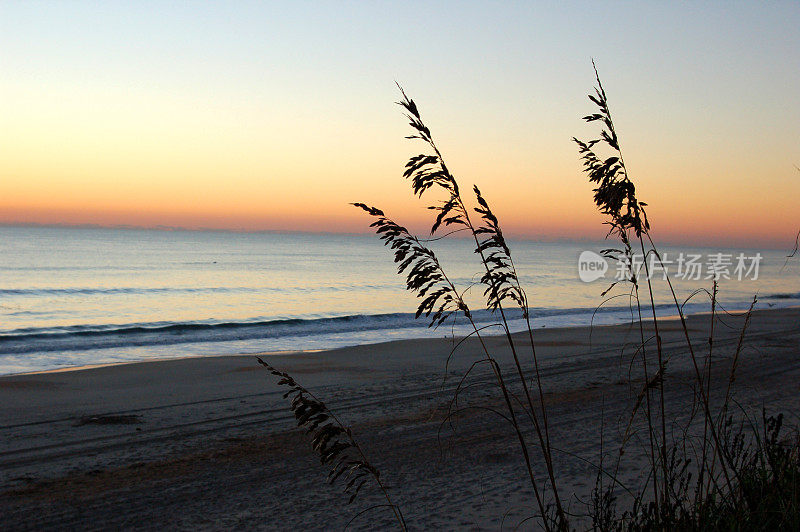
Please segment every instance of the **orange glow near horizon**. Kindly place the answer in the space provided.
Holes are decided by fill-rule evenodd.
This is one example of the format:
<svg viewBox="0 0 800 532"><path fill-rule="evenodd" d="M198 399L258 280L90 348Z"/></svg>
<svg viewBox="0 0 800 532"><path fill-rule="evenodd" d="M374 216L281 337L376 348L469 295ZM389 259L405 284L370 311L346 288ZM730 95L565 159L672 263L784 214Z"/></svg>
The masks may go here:
<svg viewBox="0 0 800 532"><path fill-rule="evenodd" d="M6 176L0 184L0 223L161 227L254 231L367 232L368 220L347 203L360 200L380 207L399 222L424 232L431 214L423 208L437 198L435 191L421 200L412 196L409 185L401 176L404 160L423 146L402 139L402 118L395 127L387 129L386 138L365 138L371 157L351 158L346 154L358 151L357 140L351 148L340 146L342 156L337 156L323 135L309 137L299 150L284 146L269 153L269 134L254 147L241 146L245 139L212 148L214 137L205 138L203 150L182 152L164 137L137 144L111 146L101 135L77 149L75 145L35 145L29 139L4 139L7 149L0 157ZM761 181L735 174L701 161L682 162L683 169L648 161L645 154L628 163L652 178L637 179L639 194L648 203L655 234L670 242L694 244L722 243L783 248L794 241L799 180L780 179L781 169L772 167L772 190L764 194ZM592 203L592 185L584 178L574 149L568 141L547 154L543 149L504 154L503 164L495 163L493 146L478 144L468 147L442 142L457 148L445 154L465 189L474 181L481 187L509 235L520 238L597 240L604 236L603 218ZM687 177L695 174L707 176L702 181Z"/></svg>
<svg viewBox="0 0 800 532"><path fill-rule="evenodd" d="M157 21L148 10L130 6L75 14L85 7L50 5L33 15L23 4L0 6L0 48L7 73L0 86L0 224L46 224L157 227L258 231L367 232L368 219L347 204L355 200L373 204L418 232L428 227L430 198L415 199L401 175L406 158L425 150L421 144L402 139L409 131L395 101L399 95L391 80L401 80L420 108L463 191L478 183L509 235L517 238L598 240L604 236L603 216L597 213L571 137L590 138L598 132L579 118L594 110L586 97L594 82L588 55L596 53L631 175L648 210L656 237L672 243L791 247L800 224L800 105L800 73L788 67L798 62L797 5L758 9L741 5L715 13L715 28L709 28L700 17L662 6L627 7L616 14L619 40L575 22L592 10L560 6L545 13L531 6L438 6L430 9L430 24L448 28L446 40L399 7L318 5L313 16L298 7L243 6L237 13L213 4L204 7L172 6Z"/></svg>

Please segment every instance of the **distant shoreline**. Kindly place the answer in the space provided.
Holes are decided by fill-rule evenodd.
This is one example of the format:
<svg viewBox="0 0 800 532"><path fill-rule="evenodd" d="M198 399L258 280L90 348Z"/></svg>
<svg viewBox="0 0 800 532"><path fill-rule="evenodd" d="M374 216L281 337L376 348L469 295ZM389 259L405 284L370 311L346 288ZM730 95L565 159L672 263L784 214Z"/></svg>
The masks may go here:
<svg viewBox="0 0 800 532"><path fill-rule="evenodd" d="M199 233L215 233L237 235L298 235L345 237L367 237L375 239L375 235L365 227L363 231L337 231L282 229L259 229L212 227L150 226L127 225L75 224L20 222L0 222L0 228L31 228L81 230L103 230L174 232ZM661 246L713 249L726 249L733 248L749 251L755 250L788 251L791 243L783 238L777 238L773 241L753 240L742 243L726 241L720 246L719 240L684 241L664 239L659 242ZM601 249L608 246L610 242L601 231L592 237L549 235L527 235L511 231L507 236L508 243L575 244L598 245ZM471 237L454 234L447 238L455 240L470 240ZM423 223L419 228L419 234L425 234L429 228Z"/></svg>

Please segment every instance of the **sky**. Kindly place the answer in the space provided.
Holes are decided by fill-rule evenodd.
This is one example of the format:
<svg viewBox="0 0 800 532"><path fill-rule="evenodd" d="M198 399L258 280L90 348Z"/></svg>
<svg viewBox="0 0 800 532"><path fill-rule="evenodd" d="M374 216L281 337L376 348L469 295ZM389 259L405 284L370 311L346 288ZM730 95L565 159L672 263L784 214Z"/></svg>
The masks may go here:
<svg viewBox="0 0 800 532"><path fill-rule="evenodd" d="M415 198L401 173L406 159L424 147L403 137L411 133L398 105L397 81L418 104L448 164L465 189L478 183L509 236L544 240L601 238L606 233L571 137L592 138L598 130L580 119L594 110L586 96L594 87L593 57L607 91L629 172L648 211L656 240L675 243L792 247L800 222L800 3L794 2L128 2L3 2L0 10L0 223L202 228L245 230L365 232L368 220L347 203L360 201L375 205L414 230L426 231L431 200Z"/></svg>

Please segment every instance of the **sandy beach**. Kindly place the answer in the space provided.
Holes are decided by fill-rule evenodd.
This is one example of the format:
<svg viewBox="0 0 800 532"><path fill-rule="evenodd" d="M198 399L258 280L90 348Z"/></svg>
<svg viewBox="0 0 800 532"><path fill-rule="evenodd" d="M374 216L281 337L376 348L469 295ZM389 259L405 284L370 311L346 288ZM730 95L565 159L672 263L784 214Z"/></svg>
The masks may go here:
<svg viewBox="0 0 800 532"><path fill-rule="evenodd" d="M225 356L128 364L62 372L0 377L0 527L5 530L32 529L168 528L187 529L342 529L355 514L381 499L369 488L349 507L338 486L329 486L305 435L296 429L280 388L252 356ZM529 528L531 521L521 522L536 511L512 430L499 417L480 409L466 409L450 423L444 423L458 379L480 355L476 342L466 341L445 368L453 339L407 340L328 351L269 355L269 363L292 374L348 422L414 528ZM549 411L558 478L573 513L585 513L585 499L594 484L601 443L606 451L614 449L641 384L638 365L630 366L639 333L638 327L624 326L536 330L536 340ZM758 415L761 408L782 413L795 425L800 401L800 309L756 311L748 330L739 365L735 396L745 413ZM677 321L663 321L662 332L667 359L667 407L676 422L669 430L678 430L691 398L692 368ZM717 322L713 355L716 399L721 395L743 318L723 315ZM458 406L499 404L500 397L486 368L475 371ZM709 315L691 316L688 328L700 353L708 353ZM392 514L374 510L350 524L356 528L392 527ZM622 462L620 477L635 484L642 458L633 452ZM502 338L492 337L489 345L509 372L511 361Z"/></svg>

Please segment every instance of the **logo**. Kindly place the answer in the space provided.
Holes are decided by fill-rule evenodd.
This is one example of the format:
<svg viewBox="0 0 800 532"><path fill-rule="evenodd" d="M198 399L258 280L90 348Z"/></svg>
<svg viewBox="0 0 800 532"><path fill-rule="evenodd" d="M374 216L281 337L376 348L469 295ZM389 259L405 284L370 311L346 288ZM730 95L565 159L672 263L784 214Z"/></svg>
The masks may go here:
<svg viewBox="0 0 800 532"><path fill-rule="evenodd" d="M587 283L592 282L603 277L608 269L608 263L602 256L592 251L582 251L579 257L578 264L578 271L580 280Z"/></svg>

